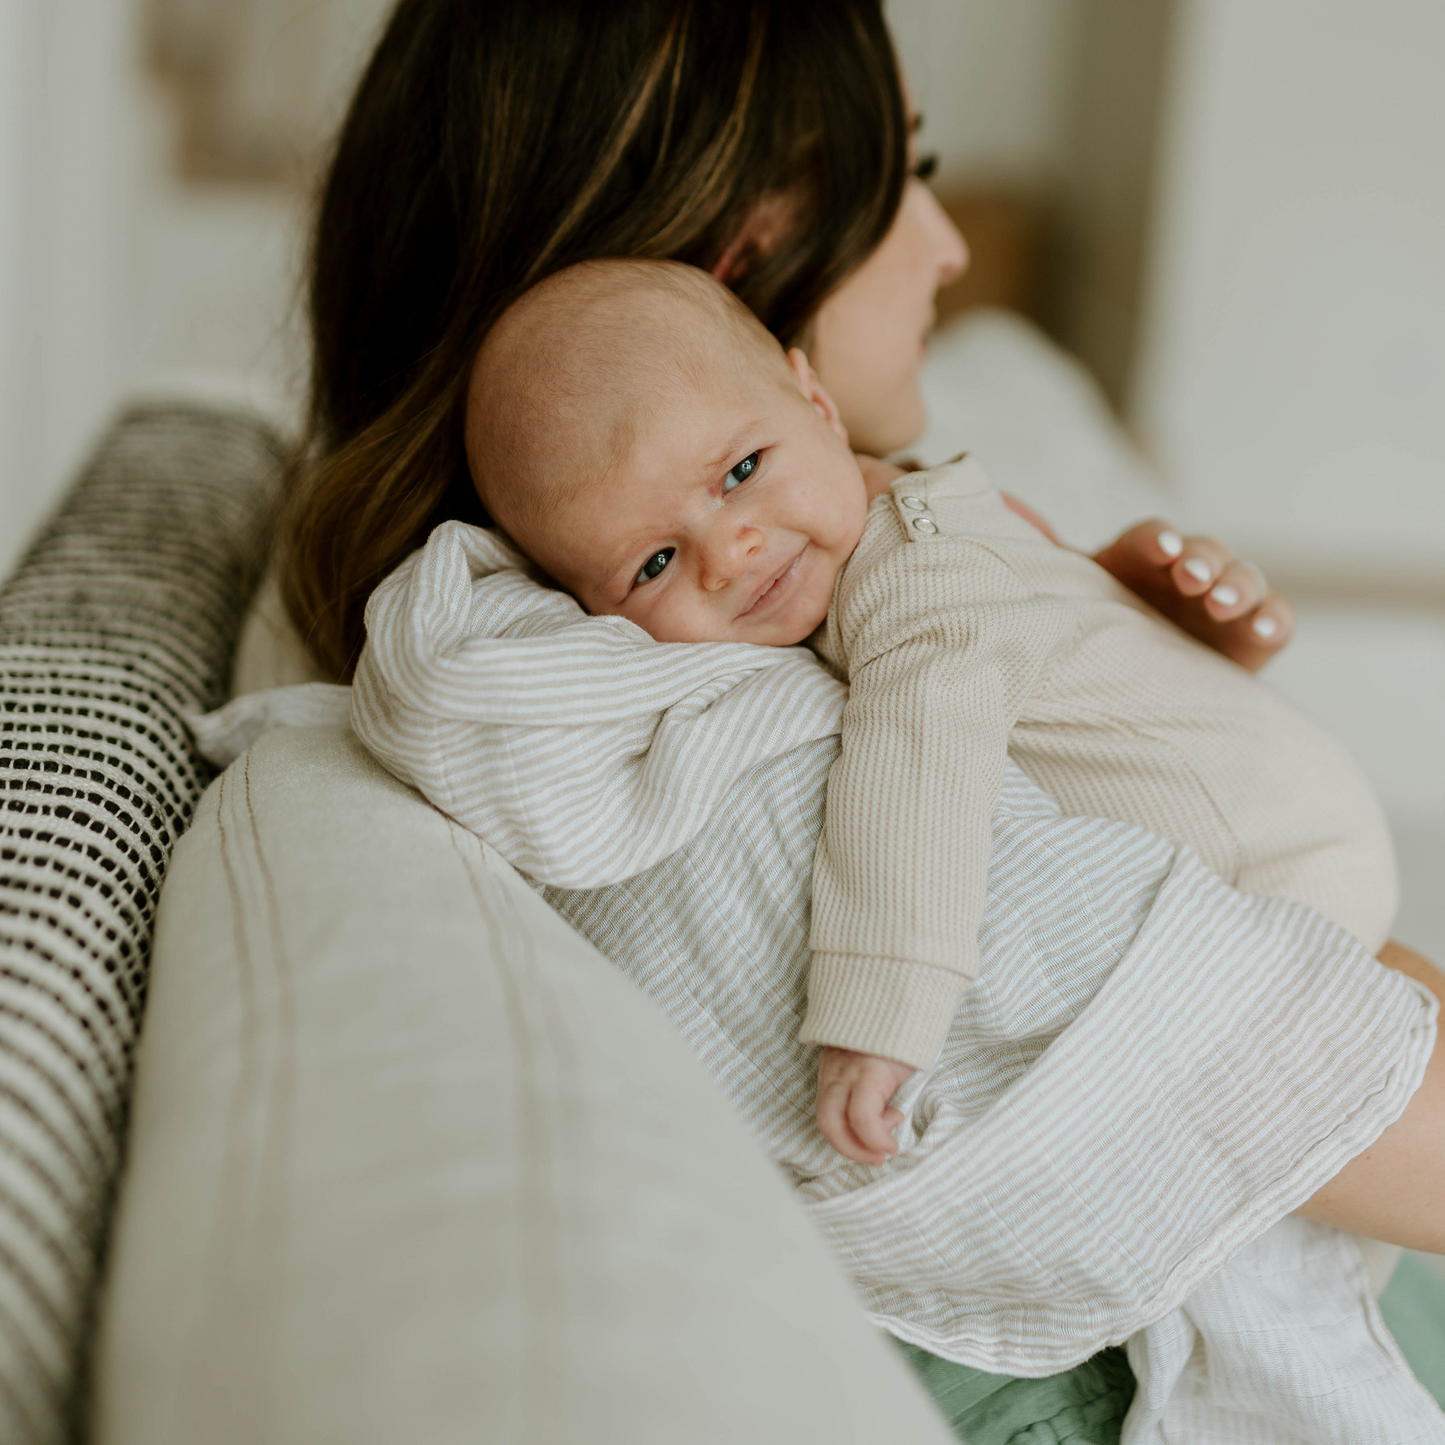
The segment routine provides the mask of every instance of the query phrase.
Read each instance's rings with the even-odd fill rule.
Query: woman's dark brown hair
[[[895,59],[878,0],[401,0],[355,93],[322,194],[313,245],[309,299],[314,351],[309,437],[281,523],[282,587],[289,611],[318,661],[337,677],[349,676],[363,641],[363,609],[373,587],[447,517],[483,521],[463,457],[463,410],[471,365],[486,330],[512,301],[547,274],[604,255],[668,258],[721,270],[724,279],[783,342],[795,340],[828,293],[878,245],[896,213],[905,177],[907,128]]]

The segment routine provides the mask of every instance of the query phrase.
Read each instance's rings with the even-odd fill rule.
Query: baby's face
[[[737,641],[786,647],[806,639],[826,617],[836,577],[860,539],[868,503],[865,485],[832,404],[799,351],[789,354],[789,366],[732,370],[640,425],[636,443],[603,475],[548,502],[537,515],[499,518],[520,547],[593,613],[625,616],[660,641]]]

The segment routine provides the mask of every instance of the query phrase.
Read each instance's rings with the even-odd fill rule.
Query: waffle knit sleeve
[[[1032,592],[1009,561],[1007,541],[988,540],[999,495],[959,496],[946,475],[933,494],[918,480],[874,503],[862,541],[840,579],[818,649],[851,683],[842,723],[842,752],[830,775],[825,824],[815,859],[808,1008],[800,1038],[895,1059],[923,1069],[932,1066],[966,986],[979,972],[978,938],[991,850],[991,820],[1003,778],[1009,731],[1053,654],[1077,625],[1066,601]]]

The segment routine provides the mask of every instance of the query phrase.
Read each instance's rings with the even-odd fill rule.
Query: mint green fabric
[[[1068,1372],[1040,1379],[1025,1379],[989,1374],[930,1355],[920,1348],[894,1341],[927,1389],[961,1441],[971,1445],[1119,1445],[1122,1423],[1134,1395],[1135,1381],[1122,1348],[1106,1350]]]
[[[1445,1280],[1418,1256],[1406,1253],[1380,1301],[1382,1315],[1418,1379],[1441,1404],[1445,1406]]]

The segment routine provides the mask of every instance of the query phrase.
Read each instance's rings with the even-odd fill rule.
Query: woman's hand
[[[1208,537],[1183,537],[1165,523],[1153,520],[1134,526],[1093,558],[1123,584],[1181,628],[1249,671],[1257,671],[1289,642],[1294,626],[1294,611],[1283,597],[1270,591],[1259,569],[1235,556],[1220,543]]]
[[[1285,598],[1270,591],[1258,567],[1237,558],[1214,538],[1182,536],[1167,524],[1156,519],[1135,525],[1092,559],[1133,592],[1188,633],[1251,672],[1257,671],[1288,643],[1294,630],[1294,611]],[[1056,545],[1064,545],[1046,521],[1018,498],[1003,493],[1005,503]]]
[[[903,1121],[903,1114],[887,1102],[915,1071],[913,1067],[893,1060],[833,1047],[824,1049],[819,1069],[816,1112],[820,1131],[840,1154],[861,1164],[880,1165],[900,1147],[891,1132]]]

